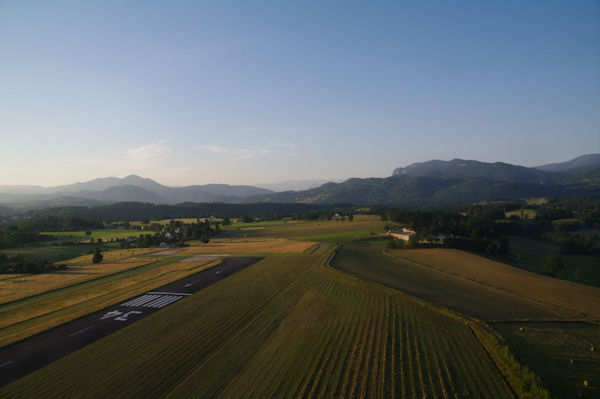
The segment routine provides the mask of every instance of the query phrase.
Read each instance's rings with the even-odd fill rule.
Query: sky
[[[583,154],[600,153],[600,1],[573,0],[499,1],[312,1],[54,1],[0,0],[0,185],[31,184],[49,186],[85,181],[98,177],[138,175],[176,186],[208,183],[253,184],[292,180],[390,176],[394,168],[434,159],[474,159],[486,162],[500,161],[527,166],[566,161]]]

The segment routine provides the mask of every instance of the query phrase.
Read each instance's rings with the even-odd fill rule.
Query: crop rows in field
[[[596,398],[600,397],[600,352],[598,348],[600,344],[600,326],[596,324],[580,323],[503,323],[493,324],[493,328],[499,332],[506,340],[519,358],[526,362],[556,397],[565,398],[569,397]],[[587,380],[587,387],[583,382]]]
[[[322,246],[315,253],[270,257],[151,316],[0,389],[0,395],[7,397],[29,397],[39,395],[63,397],[85,392],[87,397],[293,397],[363,397],[386,398],[431,397],[512,397],[512,393],[466,324],[421,306],[394,292],[351,278],[339,272],[320,266],[328,255]]]
[[[391,254],[399,259],[403,267],[410,267],[406,261],[423,266],[473,282],[524,298],[555,305],[570,310],[587,314],[595,318],[600,318],[600,288],[577,284],[529,272],[473,254],[453,249],[436,248],[432,249],[392,250]]]
[[[575,312],[540,302],[526,299],[521,296],[501,290],[457,276],[409,261],[394,258],[382,254],[381,248],[352,245],[343,245],[333,263],[334,267],[357,276],[389,286],[425,300],[483,320],[546,319],[570,319],[582,317]],[[401,250],[407,252],[416,250]],[[481,270],[478,275],[484,275]]]

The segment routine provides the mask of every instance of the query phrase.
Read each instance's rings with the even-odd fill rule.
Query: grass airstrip
[[[555,395],[590,397],[598,396],[597,357],[600,336],[596,303],[600,289],[544,277],[460,251],[444,250],[398,250],[383,252],[383,242],[376,239],[383,226],[377,218],[365,216],[349,221],[296,222],[234,224],[208,244],[191,242],[189,247],[163,250],[117,250],[105,253],[105,263],[94,267],[87,257],[73,258],[67,271],[79,271],[83,278],[53,272],[28,283],[32,276],[11,276],[22,283],[0,281],[0,287],[13,298],[0,305],[0,346],[81,315],[86,314],[219,263],[206,255],[261,255],[265,259],[125,328],[1,388],[0,397],[221,397],[252,398],[259,397],[480,398],[549,397],[526,365],[530,366]],[[553,361],[548,371],[541,370],[546,361]],[[572,351],[558,345],[568,343]]]

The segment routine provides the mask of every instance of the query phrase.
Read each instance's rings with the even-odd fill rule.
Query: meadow
[[[584,318],[577,312],[532,300],[441,271],[434,268],[403,259],[385,255],[381,246],[358,245],[348,244],[341,247],[332,265],[335,268],[367,280],[374,281],[430,302],[482,320],[501,320],[528,319],[547,320]],[[393,254],[400,253],[404,256],[417,250],[399,250]],[[468,260],[469,253],[462,253]]]
[[[105,251],[119,248],[118,243],[114,242],[105,242],[100,244],[94,243],[86,243],[54,245],[50,243],[46,243],[38,245],[31,245],[24,247],[17,248],[3,249],[2,253],[12,256],[21,255],[28,260],[40,261],[47,260],[51,263],[57,262],[62,263],[67,260],[86,255],[91,254],[97,246],[103,251]]]
[[[2,397],[70,397],[85,391],[87,397],[298,397],[361,397],[384,398],[419,397],[514,397],[513,392],[470,328],[465,322],[416,303],[404,295],[350,277],[322,265],[329,254],[325,245],[312,254],[273,255],[250,267],[124,329],[0,389]]]
[[[598,398],[600,394],[600,351],[596,348],[600,342],[600,326],[584,323],[524,323],[500,323],[492,326],[500,333],[519,356],[522,361],[527,363],[556,397],[561,398],[575,397],[588,398]],[[587,387],[584,382],[587,381]]]
[[[512,260],[522,268],[537,273],[543,273],[543,262],[546,257],[550,255],[560,255],[565,268],[557,271],[557,278],[589,285],[600,287],[600,257],[592,255],[576,254],[560,254],[560,248],[557,244],[535,240],[530,238],[517,236],[508,236],[511,250],[510,253]]]
[[[565,309],[589,315],[594,318],[600,319],[600,289],[528,272],[520,269],[476,255],[453,249],[434,248],[432,249],[397,250],[388,251],[391,255],[401,260],[429,267],[442,272],[497,290],[542,303],[547,303]]]
[[[536,213],[535,209],[515,209],[517,210],[513,210],[505,212],[505,216],[509,218],[512,216],[516,216],[520,218],[527,219],[534,219],[536,215]]]
[[[130,250],[115,250],[104,253],[103,263],[97,264],[92,263],[92,255],[85,255],[62,262],[66,265],[67,269],[49,273],[28,275],[24,274],[0,274],[0,304],[9,302],[80,283],[145,265],[155,261],[157,257],[143,256],[156,251],[156,249],[134,249]]]
[[[356,215],[353,221],[330,220],[314,221],[301,221],[303,220],[249,223],[235,223],[225,229],[224,232],[227,236],[241,238],[264,237],[271,237],[292,238],[310,241],[323,241],[334,242],[340,238],[344,239],[362,237],[368,237],[374,234],[379,234],[383,233],[383,227],[385,223],[381,221],[381,217],[374,215]]]
[[[78,231],[52,232],[41,233],[42,235],[51,236],[53,241],[73,241],[77,242],[102,239],[103,240],[123,239],[131,236],[136,237],[143,232],[139,230],[129,229],[96,229],[88,231],[92,234],[86,234],[86,230]]]

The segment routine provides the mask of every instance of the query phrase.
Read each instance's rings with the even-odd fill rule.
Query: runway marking
[[[3,367],[13,363],[13,360],[9,360],[11,361],[6,362],[1,365],[0,366],[1,367]]]
[[[114,318],[114,320],[121,321],[128,321],[128,316],[132,314],[142,314],[142,312],[140,311],[131,311],[119,317]]]
[[[142,307],[157,308],[159,309],[184,297],[192,294],[180,293],[158,292],[152,292],[124,303],[120,306],[135,307]]]
[[[165,306],[182,298],[181,296],[164,296],[152,302],[151,302],[144,305],[146,307],[161,308]]]
[[[164,303],[159,306],[159,308],[161,308],[170,304],[182,298],[182,297],[177,296],[173,296]]]
[[[122,304],[122,306],[140,306],[152,301],[160,297],[160,295],[151,295],[147,294],[140,297],[134,299]]]
[[[90,329],[94,327],[94,325],[92,325],[90,326],[85,328],[81,330],[69,335],[71,337],[73,337]]]

